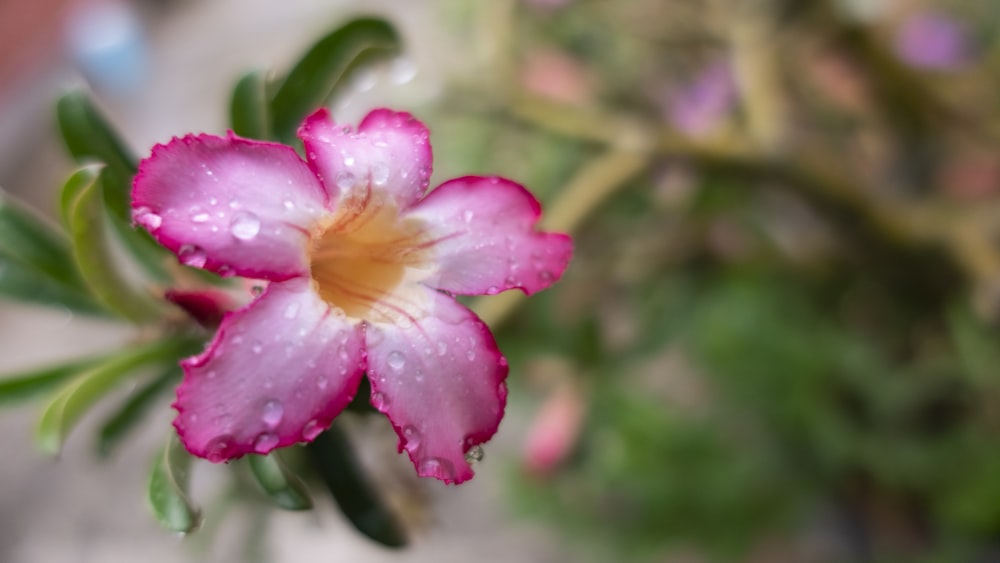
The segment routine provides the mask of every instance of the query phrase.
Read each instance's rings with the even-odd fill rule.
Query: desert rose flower
[[[432,160],[427,128],[409,114],[382,109],[371,112],[356,129],[335,124],[324,109],[311,114],[298,130],[307,156],[304,160],[289,146],[228,136],[191,135],[156,146],[140,166],[133,189],[133,218],[185,264],[227,275],[269,281],[264,292],[246,307],[226,315],[204,352],[181,363],[186,377],[177,392],[175,428],[190,453],[218,462],[314,439],[354,397],[362,376],[368,375],[373,406],[387,415],[419,474],[459,484],[474,475],[464,454],[496,433],[505,406],[507,365],[486,325],[451,295],[493,294],[516,287],[529,295],[549,286],[561,276],[573,252],[569,236],[535,231],[541,206],[521,185],[499,177],[466,177],[450,180],[427,194]]]

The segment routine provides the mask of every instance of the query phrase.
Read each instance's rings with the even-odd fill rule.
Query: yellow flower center
[[[424,243],[422,222],[414,219],[400,220],[398,212],[392,204],[382,205],[370,203],[358,212],[336,216],[330,225],[322,229],[313,237],[310,255],[311,274],[315,289],[323,300],[352,318],[375,323],[384,322],[406,323],[422,310],[422,291],[406,291],[415,288],[415,282],[425,277],[422,273],[430,266],[429,251]]]

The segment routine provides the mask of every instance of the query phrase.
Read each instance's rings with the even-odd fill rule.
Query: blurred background
[[[525,184],[544,202],[546,228],[574,234],[577,254],[562,283],[529,300],[503,295],[473,305],[494,328],[511,365],[509,411],[473,481],[458,488],[417,481],[381,417],[351,419],[352,436],[375,482],[412,529],[413,544],[399,552],[380,548],[353,532],[328,505],[306,515],[228,506],[215,467],[197,466],[194,495],[205,500],[206,529],[181,541],[158,529],[143,505],[145,470],[172,418],[166,398],[133,442],[110,460],[96,460],[85,443],[71,441],[57,463],[37,453],[30,439],[38,405],[0,410],[0,430],[8,449],[0,468],[0,561],[322,561],[629,561],[684,562],[1000,561],[1000,42],[1000,3],[971,0],[386,0],[365,2],[305,0],[4,0],[0,5],[0,186],[53,215],[58,186],[73,167],[56,134],[52,103],[64,89],[84,83],[137,154],[184,132],[225,132],[230,88],[249,69],[286,68],[315,39],[357,13],[381,15],[396,25],[405,42],[404,56],[360,74],[331,105],[338,121],[355,122],[371,108],[385,105],[414,112],[431,127],[436,182],[463,174],[501,174]],[[0,306],[0,372],[65,358],[129,341],[129,330],[59,311],[3,302]]]

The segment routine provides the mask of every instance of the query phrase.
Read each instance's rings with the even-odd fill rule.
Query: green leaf
[[[312,508],[313,504],[307,488],[303,482],[289,470],[276,451],[267,456],[251,455],[247,458],[251,470],[258,483],[272,501],[280,507],[290,510],[307,510]]]
[[[61,283],[0,254],[0,295],[16,300],[48,305],[63,306],[76,313],[100,316],[108,316],[108,310],[85,293],[74,287]]]
[[[254,71],[243,76],[238,82],[233,91],[230,107],[230,116],[232,129],[237,135],[255,139],[271,139],[270,120],[270,108],[268,104],[267,79],[265,73],[258,71]]]
[[[115,448],[153,406],[161,395],[177,383],[180,377],[180,370],[178,365],[171,365],[159,375],[150,381],[129,397],[125,401],[117,411],[103,422],[97,441],[97,451],[102,456],[109,456]]]
[[[0,405],[13,402],[29,399],[51,390],[68,379],[88,369],[103,358],[90,358],[6,375],[0,378]]]
[[[119,267],[120,263],[113,254],[107,230],[108,220],[103,208],[100,190],[108,169],[104,168],[95,179],[92,175],[92,171],[87,169],[79,171],[68,180],[62,194],[62,208],[64,219],[67,223],[73,243],[74,258],[87,286],[100,302],[123,317],[134,322],[155,320],[159,315],[160,307],[153,299],[127,280]]]
[[[385,20],[376,18],[359,18],[348,23],[318,41],[298,62],[279,87],[271,101],[271,111],[275,138],[283,142],[293,142],[296,128],[308,114],[326,103],[345,82],[348,77],[361,66],[397,55],[401,49],[400,39],[394,27]]]
[[[120,139],[105,117],[98,111],[84,91],[76,90],[63,95],[57,103],[57,118],[59,127],[65,143],[73,158],[80,164],[95,162],[104,163],[128,176],[136,172],[137,159]]]
[[[184,449],[175,435],[172,435],[162,452],[158,454],[154,461],[150,475],[147,495],[153,514],[163,527],[175,532],[188,533],[197,528],[201,522],[201,513],[191,500],[189,494],[190,470],[192,458]]]
[[[307,448],[314,466],[336,502],[350,522],[361,532],[378,543],[390,547],[401,547],[406,545],[407,541],[403,528],[395,516],[384,504],[371,484],[364,478],[360,464],[356,459],[347,438],[335,423],[329,430],[320,434]]]
[[[158,341],[129,349],[112,356],[77,375],[71,382],[58,392],[43,411],[36,430],[36,441],[43,451],[52,454],[58,454],[68,435],[87,411],[119,383],[138,369],[154,364],[175,363],[178,358],[191,352],[197,345],[191,339],[173,338]]]
[[[79,288],[83,287],[81,279],[74,266],[67,236],[30,209],[10,196],[0,192],[0,253],[29,267],[45,274],[62,283]]]

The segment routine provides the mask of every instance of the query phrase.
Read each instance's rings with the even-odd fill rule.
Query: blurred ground
[[[0,469],[0,560],[6,563],[232,561],[267,554],[233,551],[246,542],[238,526],[225,524],[218,545],[199,548],[197,536],[183,541],[162,531],[148,514],[144,498],[148,463],[168,427],[171,412],[164,406],[138,438],[113,459],[102,463],[91,456],[86,423],[57,462],[39,455],[31,440],[38,405],[0,410],[0,435],[4,435],[7,453]],[[223,131],[229,87],[240,74],[250,69],[286,65],[298,52],[352,10],[351,2],[322,0],[217,0],[143,5],[147,58],[140,62],[144,80],[130,90],[100,92],[103,107],[137,152],[188,131]],[[306,514],[272,512],[274,519],[267,535],[274,561],[425,561],[564,561],[554,541],[543,532],[507,521],[499,484],[507,467],[500,452],[518,442],[510,415],[492,445],[475,481],[459,488],[425,484],[433,500],[431,526],[406,551],[394,552],[378,548],[356,534],[330,505]],[[50,107],[60,88],[76,81],[57,45],[34,58],[39,68],[19,74],[20,82],[4,84],[0,119],[0,185],[51,213],[54,193],[69,167],[54,132]],[[123,328],[74,318],[67,313],[2,303],[0,307],[0,372],[104,349],[127,339]],[[408,39],[408,51],[420,72],[410,84],[371,92],[350,107],[341,108],[340,117],[353,120],[367,108],[434,92],[437,67],[428,64],[446,59],[447,47],[436,39],[429,2],[357,2],[367,12],[390,14]],[[212,519],[212,467],[196,475],[196,492]],[[89,416],[91,427],[99,416]]]

